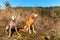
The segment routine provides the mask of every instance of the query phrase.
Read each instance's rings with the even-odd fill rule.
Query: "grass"
[[[19,32],[21,34],[21,37],[18,37],[18,35],[16,34],[16,32],[13,33],[12,37],[10,38],[10,40],[14,40],[15,39],[15,40],[59,40],[60,39],[60,34],[59,33],[60,33],[60,31],[58,32],[58,30],[60,30],[60,19],[58,15],[60,15],[60,14],[58,14],[58,15],[56,14],[56,15],[54,15],[54,11],[52,10],[53,9],[53,7],[52,8],[43,8],[41,7],[42,8],[38,7],[34,10],[34,8],[31,8],[29,7],[29,8],[25,8],[25,7],[24,8],[21,8],[21,12],[20,9],[11,8],[11,10],[8,10],[8,9],[2,9],[0,14],[0,38],[2,40],[3,39],[3,40],[9,40],[9,38],[6,38],[6,34],[5,34],[5,28],[8,23],[8,22],[11,18],[12,15],[16,15],[17,16],[18,13],[20,17],[20,19],[18,20],[17,26],[18,28],[23,28],[24,27],[25,23],[27,20],[29,16],[33,10],[36,11],[37,14],[39,14],[38,18],[36,19],[37,22],[35,22],[37,24],[35,25],[35,29],[37,33],[36,34],[32,32],[32,34],[29,34],[28,32],[22,32],[20,29]],[[55,12],[60,13],[58,9],[56,7]],[[56,18],[54,18],[55,16]],[[57,21],[55,22],[55,20]],[[52,13],[52,15],[51,14]],[[53,11],[53,12],[52,11]],[[55,25],[56,25],[56,26]],[[59,25],[59,26],[58,26]],[[59,29],[58,28],[59,28]],[[55,31],[56,30],[56,31]],[[22,38],[21,38],[22,37]],[[4,38],[4,39],[3,38]]]

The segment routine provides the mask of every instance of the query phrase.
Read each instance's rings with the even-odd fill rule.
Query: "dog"
[[[12,20],[9,21],[6,27],[6,33],[10,34],[9,35],[8,37],[11,37],[12,33],[11,35],[12,31],[10,30],[15,29],[18,35],[21,36],[17,30],[16,23],[17,17],[16,16],[12,16]]]
[[[28,30],[30,34],[31,32],[31,28],[32,28],[34,33],[36,33],[36,31],[34,29],[34,25],[35,19],[34,18],[38,16],[36,13],[32,12],[32,13],[25,24],[25,25],[22,31],[27,32]]]

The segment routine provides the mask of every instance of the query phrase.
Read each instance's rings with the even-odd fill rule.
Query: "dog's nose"
[[[39,15],[35,14],[35,18],[36,17]]]

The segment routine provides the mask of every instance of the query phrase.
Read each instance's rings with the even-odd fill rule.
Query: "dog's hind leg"
[[[6,34],[6,35],[10,33],[8,33],[9,27],[7,24],[6,28],[6,32],[5,30]]]
[[[31,34],[30,24],[29,27],[29,33]]]
[[[11,29],[12,29],[10,25],[9,32],[9,36],[8,37],[12,36],[11,35]]]

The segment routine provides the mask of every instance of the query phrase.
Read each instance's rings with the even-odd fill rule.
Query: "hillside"
[[[6,5],[6,8],[4,9],[0,9],[0,40],[60,40],[60,7],[11,7]],[[19,33],[21,34],[21,37],[17,37],[19,36],[15,33],[17,32],[14,32],[11,38],[8,38],[5,31],[6,31],[5,28],[8,22],[11,18],[12,15],[17,15],[15,16],[19,15],[20,16],[20,20],[19,18],[17,25],[17,28],[19,28]],[[22,32],[20,29],[24,29],[23,28],[25,24],[25,23],[29,17],[32,11],[36,12],[38,15],[37,19],[36,17],[35,25],[35,29],[37,33],[36,34],[32,32],[32,34],[30,34],[27,32]]]

